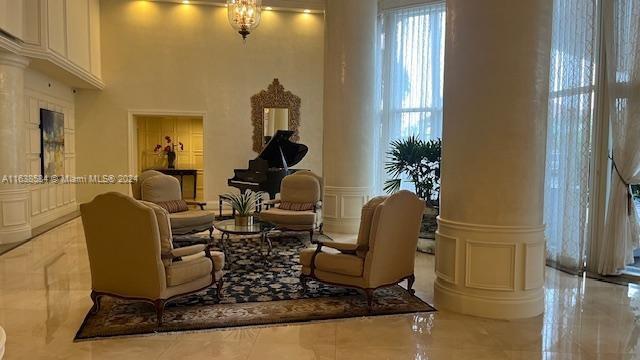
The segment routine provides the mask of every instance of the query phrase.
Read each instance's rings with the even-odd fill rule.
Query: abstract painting
[[[44,109],[40,109],[41,129],[41,167],[43,176],[64,175],[64,114]]]

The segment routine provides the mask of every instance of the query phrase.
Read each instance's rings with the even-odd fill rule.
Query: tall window
[[[640,218],[632,200],[632,189],[629,184],[640,185],[640,0],[611,0],[604,3],[606,53],[608,114],[610,122],[611,155],[613,168],[609,186],[609,195],[604,235],[599,247],[598,272],[605,275],[618,274],[625,269],[625,265],[634,264],[634,273],[638,273],[637,258],[638,252],[634,255],[634,249],[640,247]]]
[[[380,193],[386,176],[384,170],[384,164],[389,145],[394,140],[415,136],[428,140],[441,138],[442,128],[445,21],[445,6],[444,1],[430,4],[414,7],[384,11],[380,17],[380,37],[381,93],[381,120],[375,162],[375,190]],[[403,187],[412,186],[406,181]]]
[[[592,129],[595,115],[594,106],[596,78],[596,48],[598,32],[597,25],[597,0],[554,0],[553,27],[550,72],[550,89],[548,113],[544,214],[546,229],[548,260],[561,268],[580,273],[584,263],[585,246],[590,190],[590,174]]]

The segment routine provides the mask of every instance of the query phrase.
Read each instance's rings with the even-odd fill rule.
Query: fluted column
[[[3,52],[0,52],[0,179],[9,176],[22,175],[26,174],[26,145],[24,113],[24,71],[29,62],[26,58]],[[0,181],[0,244],[24,240],[30,237],[31,233],[28,189],[23,185],[9,183]]]
[[[545,167],[545,149],[552,0],[488,0],[482,1],[448,0],[445,78],[441,210],[437,235],[435,300],[438,307],[473,315],[494,318],[518,318],[534,316],[543,312],[544,304],[543,293],[545,250],[543,216],[543,190]]]
[[[323,175],[325,183],[323,205],[323,214],[325,230],[331,232],[354,233],[358,230],[361,207],[368,198],[372,184],[372,162],[375,85],[375,43],[377,8],[377,1],[347,0],[328,0],[326,5],[325,20],[325,42],[324,99]]]

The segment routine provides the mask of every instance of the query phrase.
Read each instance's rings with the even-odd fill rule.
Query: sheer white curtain
[[[548,115],[544,210],[547,244],[547,259],[550,264],[571,272],[581,272],[584,263],[585,244],[589,198],[589,178],[591,139],[591,131],[594,118],[594,101],[596,72],[597,6],[596,0],[554,0],[552,44],[550,71],[550,90]]]
[[[380,104],[381,118],[380,127],[377,131],[378,141],[374,162],[375,166],[374,183],[375,191],[381,194],[384,181],[387,177],[384,170],[384,163],[387,159],[386,154],[392,141],[414,135],[426,140],[441,138],[442,126],[442,102],[444,63],[445,9],[444,1],[407,8],[386,10],[381,13],[380,24],[379,62],[381,66],[380,77]],[[411,183],[403,182],[403,187],[410,187]]]
[[[604,238],[599,251],[598,272],[605,275],[617,274],[626,265],[634,262],[633,251],[640,243],[640,229],[637,211],[632,201],[629,184],[640,184],[640,0],[612,0],[605,3],[605,39],[607,46],[607,70],[609,109],[609,116],[611,127],[613,169]]]

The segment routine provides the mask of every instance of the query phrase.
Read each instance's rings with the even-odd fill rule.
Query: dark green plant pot
[[[437,229],[437,221],[436,219],[439,214],[439,208],[427,205],[423,214],[421,228],[419,237],[418,242],[417,250],[424,253],[435,254],[435,233]]]

